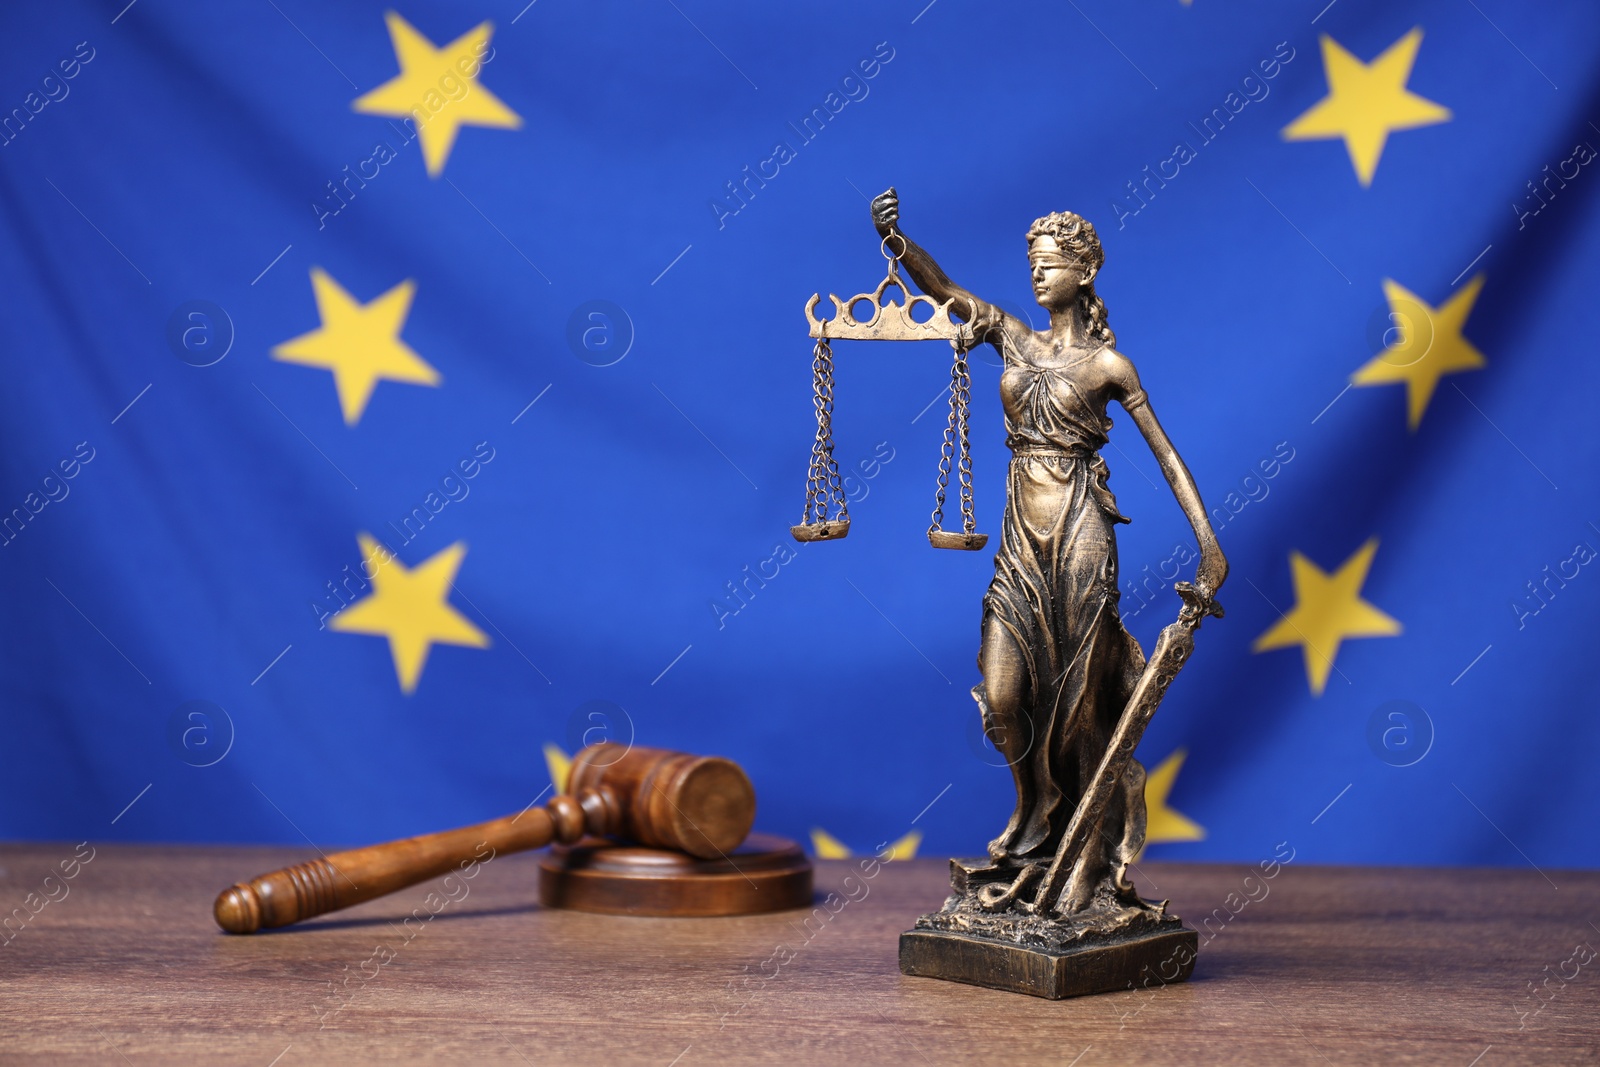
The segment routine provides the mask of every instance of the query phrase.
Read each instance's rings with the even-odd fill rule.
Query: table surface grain
[[[75,845],[0,845],[0,910],[14,909],[0,945],[0,1063],[312,1065],[316,1063],[645,1064],[825,1063],[1294,1064],[1592,1064],[1600,1062],[1600,961],[1587,946],[1600,943],[1600,872],[1282,867],[1270,881],[1248,866],[1143,864],[1139,885],[1202,931],[1199,963],[1189,984],[1055,1002],[899,974],[896,936],[944,897],[947,865],[934,859],[885,863],[869,877],[850,860],[818,863],[818,909],[730,919],[623,919],[537,907],[535,856],[497,857],[470,882],[426,884],[305,925],[249,937],[225,936],[213,925],[209,906],[221,887],[306,856],[289,849],[100,845],[66,882],[58,870]]]

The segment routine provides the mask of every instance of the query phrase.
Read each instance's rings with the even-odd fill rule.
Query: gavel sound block
[[[812,873],[809,861],[794,843],[760,834],[746,841],[756,810],[753,787],[740,767],[727,759],[605,743],[584,748],[572,761],[568,794],[554,797],[544,806],[478,825],[328,855],[261,876],[221,892],[213,911],[221,929],[240,934],[281,926],[358,904],[448,873],[476,860],[558,843],[577,847],[559,848],[541,863],[540,901],[547,906],[640,915],[731,915],[798,907],[811,903]],[[592,837],[618,837],[637,845],[610,844]]]

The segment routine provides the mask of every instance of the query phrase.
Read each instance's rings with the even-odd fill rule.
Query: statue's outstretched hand
[[[1176,582],[1173,587],[1184,603],[1179,616],[1191,621],[1196,628],[1209,615],[1221,618],[1224,613],[1222,607],[1215,601],[1215,590],[1204,582],[1191,583],[1185,582]]]
[[[874,226],[881,236],[886,236],[896,228],[898,221],[898,200],[896,190],[892,187],[871,201],[871,209]]]

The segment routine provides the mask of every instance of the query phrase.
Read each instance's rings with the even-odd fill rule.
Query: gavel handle
[[[221,892],[213,911],[219,927],[230,933],[245,934],[281,926],[362,903],[500,854],[542,848],[553,840],[573,842],[586,833],[611,833],[615,806],[604,793],[585,793],[579,797],[557,796],[544,806],[481,824],[335,853],[256,877]]]

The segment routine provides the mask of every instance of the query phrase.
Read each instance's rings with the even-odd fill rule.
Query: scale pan
[[[843,539],[848,533],[851,522],[847,519],[834,519],[819,523],[801,524],[791,526],[792,535],[798,542],[811,542]]]
[[[976,533],[969,534],[962,532],[938,530],[930,530],[927,535],[933,548],[945,549],[980,550],[985,546],[988,539],[988,534]]]

